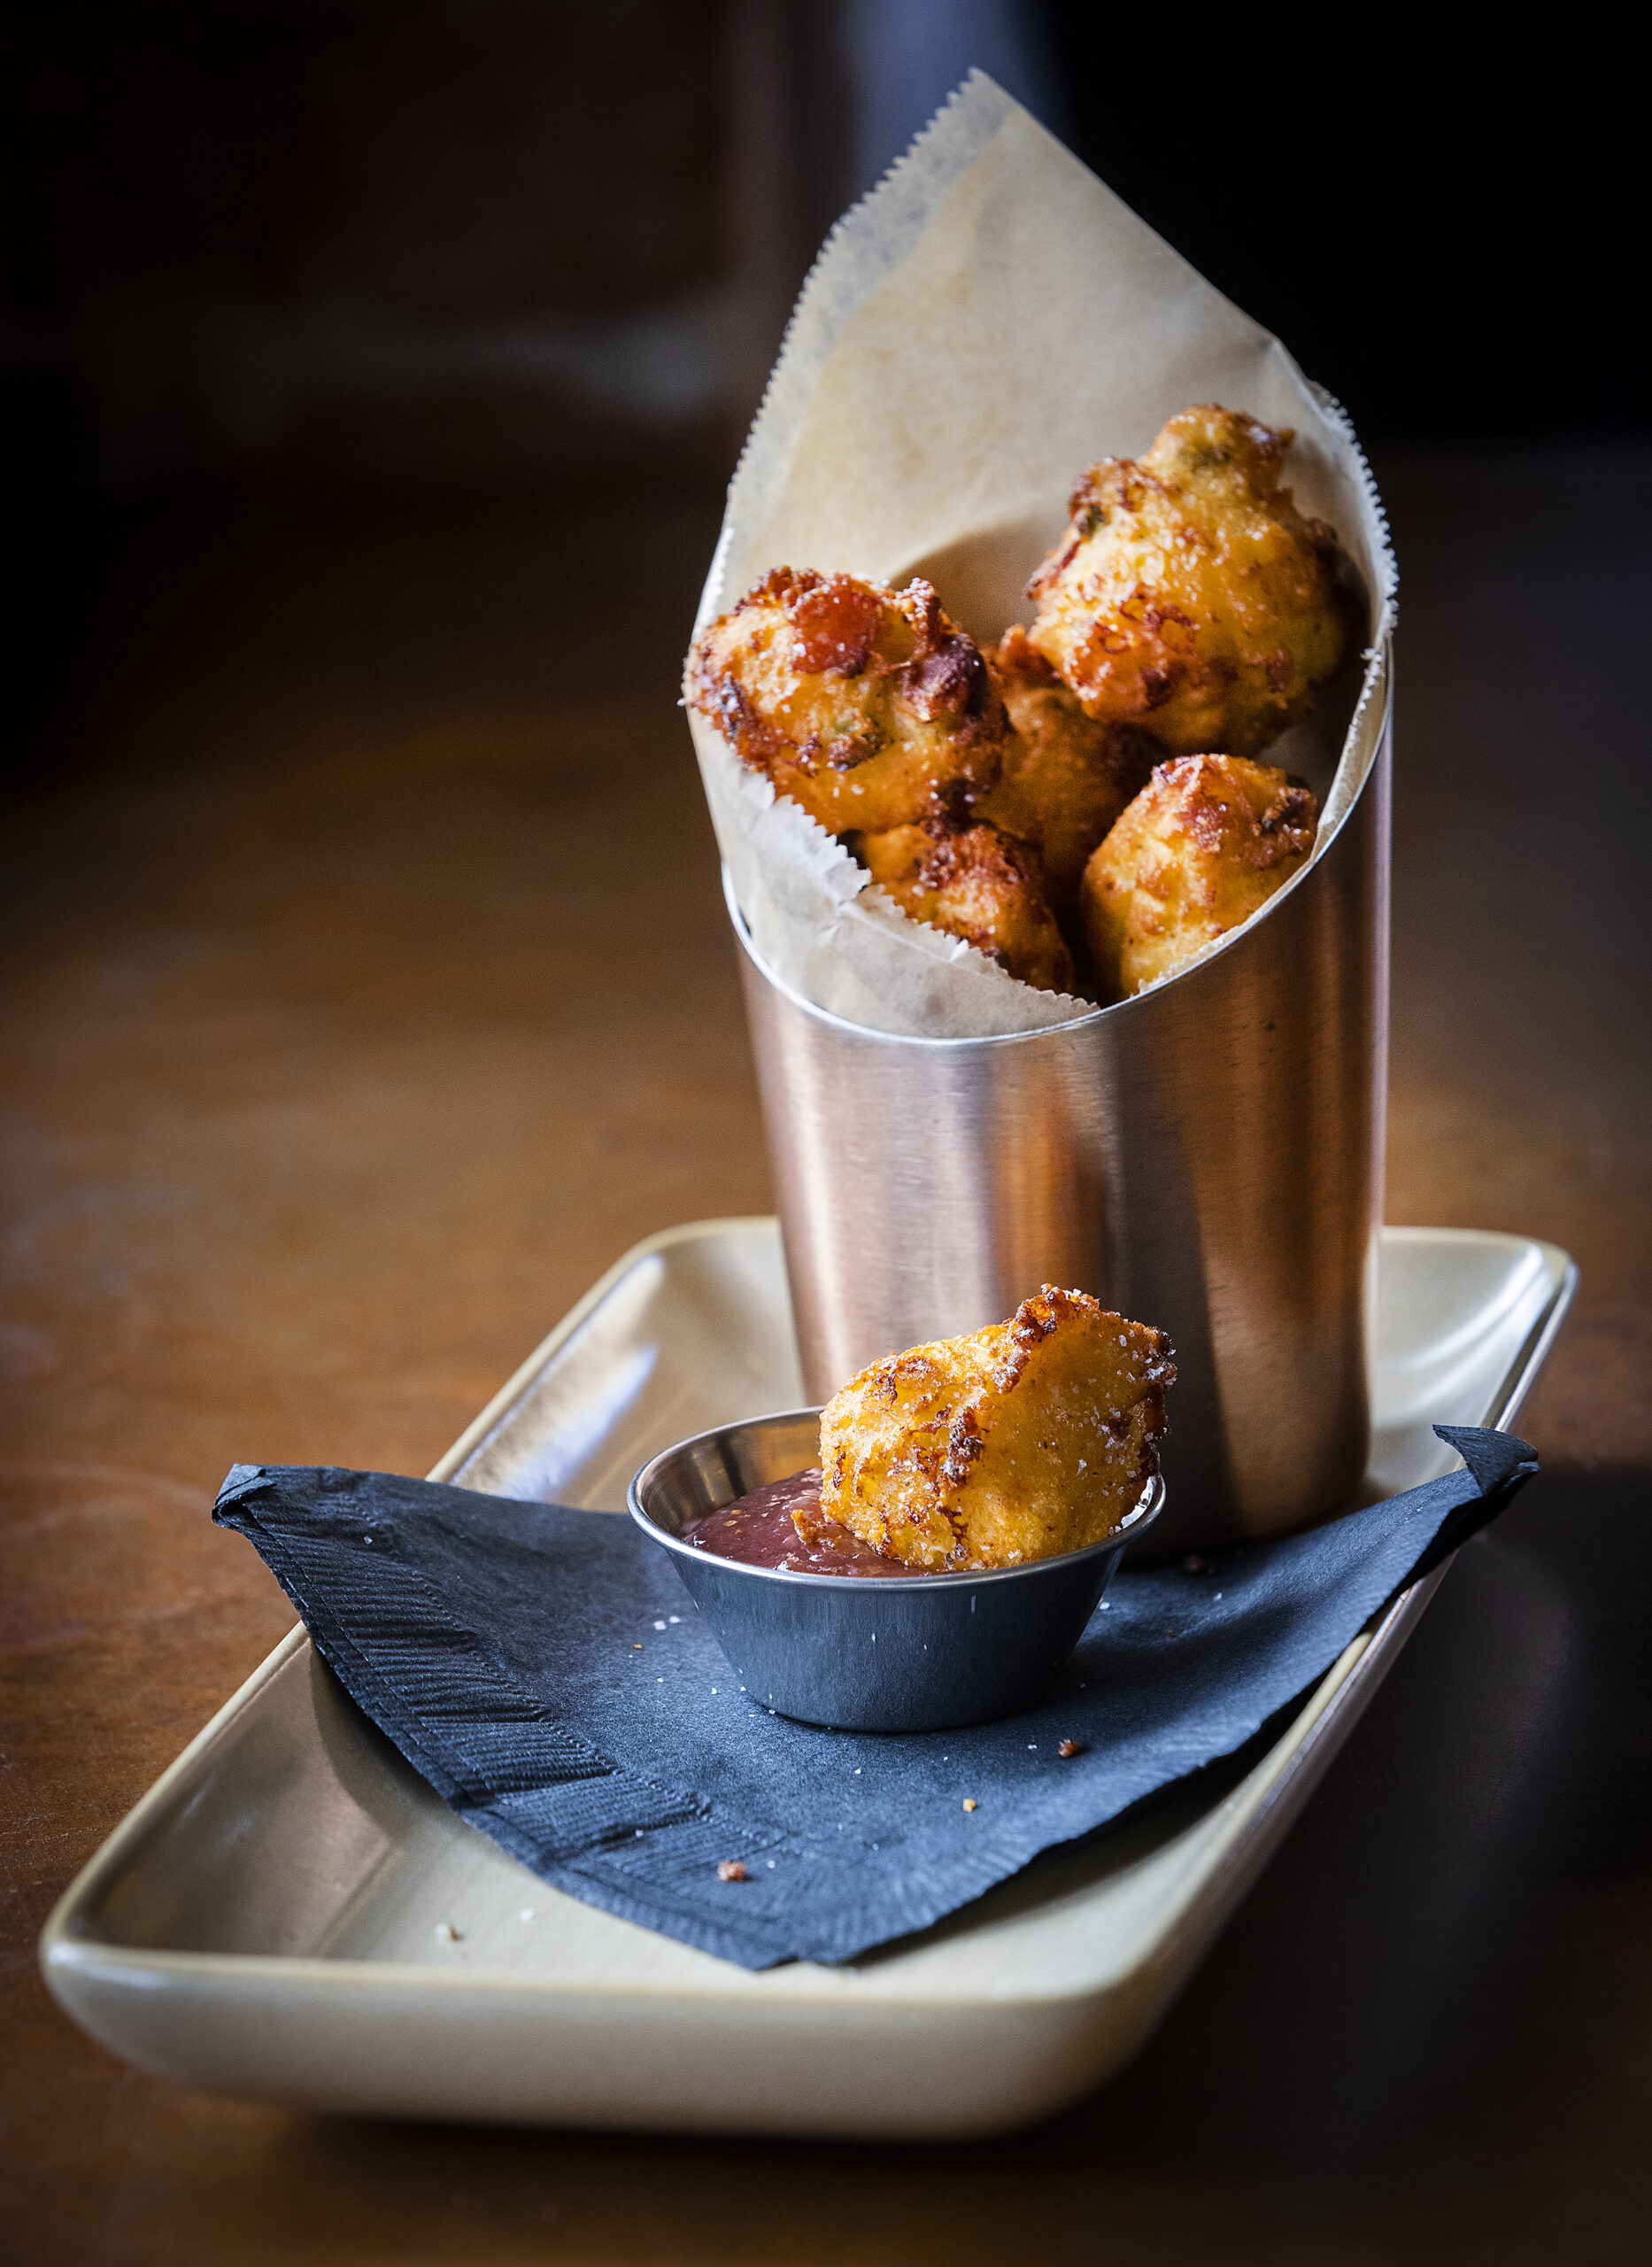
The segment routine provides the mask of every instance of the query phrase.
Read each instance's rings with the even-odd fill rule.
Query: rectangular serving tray
[[[578,1902],[547,1886],[451,1813],[346,1697],[297,1627],[140,1802],[66,1892],[42,1935],[42,1971],[59,2004],[96,2039],[140,2069],[200,2088],[316,2110],[482,2120],[916,2138],[993,2132],[1052,2112],[1114,2073],[1140,2045],[1265,1862],[1370,1699],[1446,1569],[1404,1591],[1344,1652],[1261,1758],[1199,1775],[1111,1831],[1054,1853],[935,1929],[839,1969],[799,1963],[754,1975]],[[774,1221],[752,1218],[668,1229],[629,1251],[552,1332],[430,1475],[483,1489],[620,1513],[630,1473],[660,1447],[713,1424],[801,1402],[782,1250]],[[1380,1255],[1371,1491],[1386,1496],[1451,1467],[1433,1423],[1508,1424],[1540,1366],[1571,1298],[1577,1271],[1556,1246],[1476,1231],[1386,1230]]]

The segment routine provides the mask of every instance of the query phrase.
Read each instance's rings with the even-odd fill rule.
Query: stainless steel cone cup
[[[862,1366],[892,1350],[1002,1320],[1044,1281],[1088,1291],[1118,1311],[1169,1331],[1179,1365],[1163,1461],[1170,1498],[1151,1542],[1174,1552],[1288,1530],[1333,1510],[1356,1489],[1369,1451],[1368,1344],[1382,1176],[1386,1079],[1392,670],[1386,670],[1365,775],[1317,856],[1254,920],[1192,970],[1136,998],[1040,1033],[935,1041],[882,1033],[825,1014],[781,983],[759,958],[731,898],[807,1395],[822,1402]]]

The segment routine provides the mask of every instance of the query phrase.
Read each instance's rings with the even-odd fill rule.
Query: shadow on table
[[[1652,1643],[1652,1475],[1613,1471],[1541,1477],[1494,1529],[1468,1545],[1365,1719],[1268,1873],[1135,2065],[1098,2094],[1034,2131],[993,2142],[886,2149],[710,2139],[488,2132],[320,2122],[291,2129],[294,2179],[361,2198],[420,2200],[426,2234],[472,2232],[478,2256],[509,2255],[532,2229],[581,2259],[972,2261],[1002,2254],[1193,2258],[1218,2240],[1226,2259],[1280,2257],[1334,2217],[1351,2256],[1386,2257],[1402,2226],[1409,2256],[1473,2256],[1495,2227],[1504,2258],[1554,2256],[1562,2227],[1581,2243],[1580,2193],[1598,2237],[1564,2256],[1617,2258],[1633,2232],[1652,2232],[1652,2186],[1635,2134],[1652,2110],[1645,2022],[1652,1974],[1652,1752],[1645,1666]]]

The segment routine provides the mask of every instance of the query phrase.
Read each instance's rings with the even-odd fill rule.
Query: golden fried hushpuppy
[[[1047,901],[1061,913],[1075,906],[1084,869],[1091,855],[1148,776],[1163,752],[1144,731],[1095,723],[1018,625],[985,655],[1010,725],[1000,779],[978,805],[983,816],[1037,849]]]
[[[854,839],[855,851],[878,884],[915,919],[930,924],[975,945],[1014,977],[1035,988],[1069,993],[1076,980],[1071,956],[1042,890],[1035,855],[994,825],[932,813],[916,824]]]
[[[891,1356],[859,1373],[822,1412],[822,1510],[884,1554],[924,1568],[1005,1567],[1080,1549],[1113,1533],[1134,1507],[1158,1465],[1157,1447],[1165,1429],[1164,1393],[1175,1376],[1173,1349],[1163,1333],[1108,1311],[1090,1295],[1046,1286],[1006,1323]]]
[[[978,647],[946,617],[930,584],[917,579],[899,592],[847,576],[779,568],[699,636],[690,652],[684,685],[689,704],[714,724],[745,763],[764,774],[834,835],[856,828],[877,832],[915,822],[941,789],[952,788],[954,804],[997,781],[1005,735],[1004,712]]]
[[[1253,756],[1310,707],[1314,688],[1336,670],[1350,646],[1355,614],[1338,576],[1339,555],[1332,530],[1301,515],[1279,480],[1292,431],[1277,431],[1212,404],[1172,417],[1141,460],[1107,459],[1081,477],[1072,495],[1069,529],[1028,587],[1038,610],[1029,636],[1095,720],[1145,726],[1170,754],[1213,750]]]
[[[1127,997],[1187,965],[1254,913],[1300,866],[1313,849],[1318,810],[1312,791],[1277,769],[1228,755],[1199,754],[1161,764],[1093,855],[1085,872],[1080,914],[1103,999]]]

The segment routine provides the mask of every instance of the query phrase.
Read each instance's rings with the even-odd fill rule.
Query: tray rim
[[[449,1970],[417,1963],[125,1946],[75,1931],[76,1918],[141,1845],[178,1785],[216,1745],[258,1693],[313,1645],[305,1625],[297,1621],[132,1807],[77,1872],[53,1907],[38,1939],[39,1969],[54,1998],[78,2021],[58,1991],[58,1977],[143,1988],[167,1978],[181,1985],[237,1979],[390,1993],[436,1988],[446,1994],[626,2000],[760,1999],[768,1974],[719,1961],[711,1976],[660,1982],[614,1977],[538,1977],[496,1969]],[[1375,1623],[1357,1634],[1306,1697],[1277,1745],[1295,1745],[1241,1827],[1204,1873],[1197,1901],[1172,1915],[1154,1956],[1186,1969],[1268,1861],[1299,1806],[1312,1791],[1397,1656],[1403,1640],[1449,1570],[1451,1558],[1397,1595]],[[541,1370],[627,1273],[653,1254],[687,1242],[776,1226],[775,1215],[748,1213],[675,1224],[629,1247],[564,1314],[429,1471],[429,1481],[447,1482],[527,1391]],[[1570,1254],[1547,1240],[1494,1230],[1384,1226],[1381,1238],[1429,1242],[1440,1237],[1542,1251],[1555,1286],[1503,1377],[1484,1421],[1500,1431],[1516,1416],[1563,1324],[1577,1288],[1579,1270]],[[909,2016],[925,2008],[1075,2007],[1096,1997],[1098,1986],[1086,1981],[1069,1989],[1002,1988],[975,1996],[953,1988],[903,1990],[897,2000],[868,1992],[861,2007]],[[844,2008],[843,1969],[793,1961],[786,2001],[796,2008],[815,2001]],[[1362,1706],[1349,1712],[1349,1693],[1358,1691]]]

